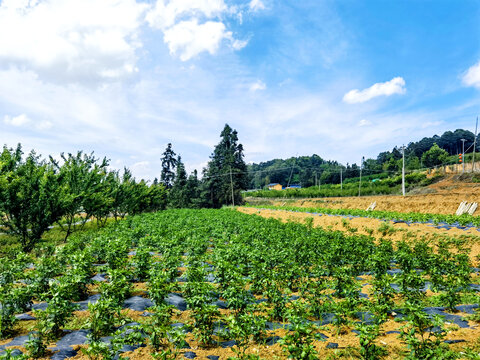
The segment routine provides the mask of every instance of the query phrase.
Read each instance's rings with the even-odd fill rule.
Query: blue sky
[[[33,148],[44,155],[83,150],[110,158],[114,168],[130,167],[137,177],[152,179],[159,174],[161,154],[169,141],[191,171],[204,167],[225,123],[238,130],[247,163],[316,153],[324,158],[352,163],[398,145],[457,128],[474,129],[475,119],[480,113],[480,2],[476,0],[334,1],[216,0],[0,0],[0,142],[11,147],[21,141],[26,151]]]

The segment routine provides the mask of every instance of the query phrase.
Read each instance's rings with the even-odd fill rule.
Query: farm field
[[[405,224],[390,226],[354,223],[359,219],[341,221],[336,225],[320,224],[309,215],[298,213],[296,221],[284,222],[253,215],[256,209],[241,208],[238,210],[173,210],[136,216],[107,226],[102,230],[74,236],[69,242],[37,258],[20,255],[15,259],[1,259],[1,348],[13,349],[40,358],[105,359],[128,356],[132,359],[167,359],[174,358],[225,359],[232,357],[247,359],[313,358],[416,359],[476,359],[480,349],[477,307],[480,284],[477,253],[478,237],[463,233],[442,234],[440,229],[401,230]]]
[[[281,208],[275,209],[248,207],[240,207],[236,210],[248,214],[253,214],[268,218],[272,218],[284,222],[296,222],[304,224],[308,221],[312,221],[313,226],[322,228],[332,231],[340,231],[352,235],[356,234],[373,237],[377,241],[384,239],[388,239],[395,243],[402,241],[423,241],[435,243],[439,239],[449,240],[450,239],[459,239],[468,243],[470,247],[469,258],[473,261],[477,261],[480,251],[480,232],[475,228],[470,228],[460,229],[455,227],[451,227],[446,231],[445,226],[436,226],[432,224],[409,223],[401,222],[396,223],[375,218],[332,216],[325,215],[321,216],[313,215],[309,213],[282,210]]]
[[[443,214],[454,214],[458,207],[461,201],[466,201],[471,202],[480,200],[480,184],[462,181],[458,181],[459,175],[450,176],[439,182],[418,190],[421,194],[415,194],[415,191],[405,197],[398,195],[386,195],[351,197],[337,197],[313,199],[266,199],[246,198],[247,202],[254,205],[258,204],[285,205],[299,207],[316,207],[340,209],[360,209],[365,210],[372,202],[377,202],[376,210],[380,210],[404,212],[413,212]]]

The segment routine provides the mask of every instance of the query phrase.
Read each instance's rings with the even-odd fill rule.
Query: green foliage
[[[156,306],[153,310],[152,316],[150,317],[150,321],[142,326],[142,330],[147,334],[150,344],[159,355],[163,353],[163,356],[171,356],[178,355],[178,349],[183,348],[186,343],[185,340],[185,335],[181,329],[171,326],[171,318],[174,312],[174,307],[163,305],[161,306]]]
[[[105,157],[100,164],[93,154],[84,154],[81,150],[75,155],[70,153],[66,155],[62,153],[61,157],[64,163],[61,165],[51,157],[50,159],[58,172],[62,188],[62,213],[63,217],[57,223],[65,233],[65,241],[69,235],[85,225],[87,220],[102,208],[108,205],[110,200],[106,196],[106,192],[104,179],[109,163]]]
[[[419,305],[407,302],[406,307],[407,316],[406,318],[407,322],[402,327],[400,337],[407,345],[409,351],[407,359],[456,359],[455,354],[449,350],[447,345],[443,343],[447,331],[444,326],[444,322],[440,316],[436,315],[432,318],[428,314],[424,313]]]
[[[221,139],[220,143],[216,145],[207,166],[204,170],[204,174],[205,180],[203,184],[204,200],[207,207],[219,208],[224,205],[232,205],[232,190],[233,192],[233,200],[236,205],[243,204],[243,199],[240,192],[247,189],[248,184],[247,167],[244,161],[243,145],[238,143],[238,132],[226,124],[220,135]]]
[[[39,310],[33,312],[38,321],[36,325],[38,331],[46,340],[55,340],[60,334],[62,329],[69,318],[73,315],[74,307],[69,299],[70,292],[67,284],[59,283],[54,283],[51,288],[49,294],[50,298],[48,304],[48,306],[45,311]]]
[[[130,282],[130,272],[125,269],[110,269],[107,273],[110,282],[105,282],[101,283],[100,288],[100,293],[104,298],[111,299],[115,305],[121,306],[126,297],[130,294],[132,286]]]
[[[172,285],[169,281],[168,274],[154,267],[151,271],[149,279],[148,288],[149,297],[150,297],[157,307],[164,304],[164,300],[171,291],[172,289]]]
[[[480,217],[466,214],[460,216],[454,215],[423,213],[412,212],[406,213],[391,211],[378,211],[380,210],[369,211],[358,209],[350,209],[324,208],[318,207],[314,208],[286,206],[261,205],[262,210],[263,209],[290,211],[318,214],[323,214],[343,216],[348,215],[370,218],[374,218],[388,220],[419,222],[427,222],[432,221],[436,223],[443,222],[450,224],[456,224],[457,222],[461,225],[466,225],[471,224],[480,227]],[[390,228],[385,228],[387,234],[392,232]],[[244,206],[257,208],[257,206],[248,204]],[[379,230],[383,233],[384,227]]]
[[[282,344],[282,350],[287,354],[289,359],[302,360],[310,360],[317,359],[317,352],[314,346],[314,340],[322,340],[322,338],[318,332],[315,325],[306,321],[303,314],[304,314],[306,310],[300,302],[294,302],[288,311],[287,316],[292,325],[291,331],[279,342]]]
[[[175,179],[175,175],[174,171],[177,165],[177,161],[175,157],[176,155],[172,148],[172,144],[168,143],[165,151],[162,155],[161,161],[162,163],[161,177],[160,180],[163,185],[168,189],[172,187],[174,179]]]
[[[193,328],[193,333],[195,337],[202,345],[206,346],[211,344],[215,341],[213,339],[215,323],[216,320],[220,314],[216,306],[214,305],[203,304],[194,308],[191,316],[193,320],[192,326]]]
[[[440,165],[446,162],[449,155],[448,152],[442,149],[441,149],[435,142],[432,147],[422,155],[421,159],[425,167],[431,167],[435,166]]]
[[[360,345],[359,352],[359,358],[366,360],[375,360],[382,359],[387,353],[386,349],[375,344],[375,340],[379,335],[379,324],[367,324],[360,322],[356,324],[355,328],[358,332],[359,344]]]
[[[396,320],[405,322],[402,336],[406,346],[393,350],[400,356],[408,344],[408,358],[452,358],[452,354],[444,342],[446,329],[424,312],[423,308],[433,303],[453,309],[457,303],[477,303],[477,297],[467,289],[471,268],[466,240],[431,241],[397,242],[395,250],[391,241],[384,239],[378,242],[370,236],[329,231],[300,223],[283,223],[276,220],[250,216],[230,209],[217,210],[170,210],[158,213],[127,217],[124,221],[112,222],[95,233],[76,234],[58,250],[48,247],[41,251],[44,255],[34,262],[34,270],[27,268],[32,259],[26,255],[0,260],[0,300],[7,315],[26,311],[32,299],[48,301],[47,310],[37,312],[36,332],[29,343],[31,356],[42,356],[46,346],[67,327],[74,329],[80,322],[81,328],[90,330],[90,343],[85,353],[92,358],[111,358],[119,355],[118,346],[124,343],[151,345],[155,358],[172,359],[180,355],[185,330],[171,325],[179,320],[175,309],[164,304],[165,297],[171,292],[180,293],[187,303],[187,326],[202,346],[210,346],[226,339],[236,339],[235,359],[257,359],[258,355],[251,349],[264,341],[267,334],[266,319],[292,323],[291,331],[282,332],[285,357],[304,359],[326,356],[324,352],[317,354],[319,338],[317,324],[329,322],[329,331],[348,332],[356,325],[360,345],[337,353],[333,351],[327,353],[367,359],[382,358],[384,349],[377,340],[381,324],[395,312],[401,315]],[[123,329],[115,334],[112,348],[103,344],[101,338],[112,334],[117,326],[133,321],[124,317],[120,309],[133,284],[139,277],[148,281],[148,294],[155,304],[151,316],[140,319],[141,325]],[[70,320],[72,301],[83,298],[94,269],[100,273],[107,272],[108,281],[100,285],[100,301],[89,305],[90,318]],[[360,296],[360,276],[371,276],[367,282],[372,285],[368,300]],[[218,299],[223,300],[231,311],[228,316],[222,316],[214,303]],[[373,314],[374,323],[357,323],[360,314]],[[427,279],[435,296],[426,298],[423,291]],[[189,281],[176,282],[180,267],[187,267],[183,276]],[[6,320],[6,337],[16,327]],[[393,277],[386,272],[392,269],[402,270]],[[93,262],[106,263],[98,268],[91,266]],[[392,283],[398,284],[401,291],[393,291]],[[129,258],[127,252],[134,249],[137,253]],[[253,299],[252,293],[264,298],[260,300]]]
[[[134,273],[136,278],[140,281],[144,281],[147,277],[152,264],[153,263],[152,256],[150,253],[150,249],[146,246],[142,244],[140,244],[136,251],[136,253],[132,259],[132,263],[134,266]]]
[[[0,312],[0,338],[5,338],[12,334],[14,325],[17,321],[15,314],[15,308],[13,304],[13,299],[9,295],[11,294],[6,294],[2,293],[0,296],[0,301],[2,305]]]
[[[81,351],[85,355],[91,360],[113,360],[118,358],[121,348],[125,345],[135,345],[143,343],[143,338],[140,327],[130,327],[128,328],[120,329],[115,332],[109,344],[102,341],[96,340],[90,341],[87,348],[82,348]]]
[[[27,349],[27,354],[28,358],[36,358],[45,357],[47,348],[46,341],[43,336],[43,329],[37,327],[38,331],[36,335],[30,335],[28,340],[25,345],[26,351]]]
[[[19,237],[24,251],[30,252],[50,226],[63,216],[63,199],[60,179],[52,166],[44,161],[40,161],[38,156],[33,151],[23,160],[20,144],[15,150],[4,147],[3,151],[0,157],[0,215],[0,231]]]
[[[253,342],[260,342],[265,335],[265,327],[266,319],[260,316],[252,314],[254,309],[250,309],[250,311],[237,313],[236,315],[230,315],[225,318],[226,326],[229,332],[227,334],[236,341],[236,348],[232,349],[236,354],[238,359],[252,359],[251,355],[247,355],[246,351],[249,345]]]
[[[88,221],[95,219],[99,225],[105,225],[111,213],[117,219],[129,214],[162,210],[166,208],[166,192],[163,185],[154,184],[149,185],[143,180],[136,182],[127,168],[122,178],[114,171],[108,172],[109,161],[105,158],[100,162],[91,154],[85,154],[80,151],[76,154],[60,155],[63,161],[62,166],[50,156],[50,161],[42,160],[32,151],[25,159],[19,144],[15,150],[4,147],[0,157],[0,218],[0,231],[19,239],[24,251],[31,251],[49,228],[54,224],[63,231],[65,241],[73,232],[84,229]]]
[[[471,265],[467,254],[459,253],[450,248],[450,244],[440,241],[438,248],[437,253],[432,255],[429,263],[427,269],[429,275],[432,283],[432,290],[437,292],[441,291],[440,297],[443,304],[445,304],[449,310],[455,312],[455,306],[459,304],[461,299],[461,292],[466,291],[470,282],[470,277]]]
[[[102,336],[105,336],[114,330],[115,326],[121,319],[121,308],[112,298],[102,298],[95,303],[88,304],[89,316],[88,321],[86,325],[90,331],[89,337],[93,343],[98,342]]]

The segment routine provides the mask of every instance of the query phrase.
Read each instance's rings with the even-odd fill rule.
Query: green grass
[[[35,255],[39,255],[44,252],[44,249],[51,247],[55,247],[64,243],[65,233],[60,227],[56,226],[48,231],[47,231],[36,245],[33,251]],[[15,255],[22,251],[21,243],[18,237],[8,234],[0,233],[0,257]],[[78,230],[73,234],[69,237],[75,236],[77,234],[84,234],[88,232],[96,231],[100,228],[96,221],[87,222],[81,230]],[[116,221],[112,218],[107,220],[107,223]]]

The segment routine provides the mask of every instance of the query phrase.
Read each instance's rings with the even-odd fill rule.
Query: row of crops
[[[384,358],[432,359],[479,358],[475,343],[468,342],[458,349],[449,338],[459,328],[471,329],[472,321],[480,321],[480,315],[474,311],[478,303],[476,270],[468,257],[469,248],[463,242],[442,240],[436,244],[381,241],[362,235],[348,236],[340,232],[330,232],[307,225],[280,222],[225,209],[221,210],[173,210],[131,217],[98,231],[76,236],[67,244],[36,259],[21,254],[14,259],[0,259],[0,334],[4,360],[12,357],[64,359],[73,356],[95,359],[113,359],[128,351],[141,352],[142,357],[161,359],[184,357],[253,359],[283,357],[296,359],[341,358],[379,359]],[[391,348],[382,340],[387,333],[399,341],[400,347]],[[348,347],[339,341],[342,337],[355,339]]]
[[[435,225],[451,225],[466,228],[475,227],[480,229],[480,217],[467,214],[460,215],[436,214],[427,213],[409,212],[408,213],[392,211],[367,210],[355,209],[338,209],[334,208],[308,207],[281,206],[269,205],[262,205],[260,206],[247,204],[247,206],[264,209],[275,210],[281,210],[307,213],[315,215],[328,215],[371,218],[401,222],[414,223],[429,223]]]

